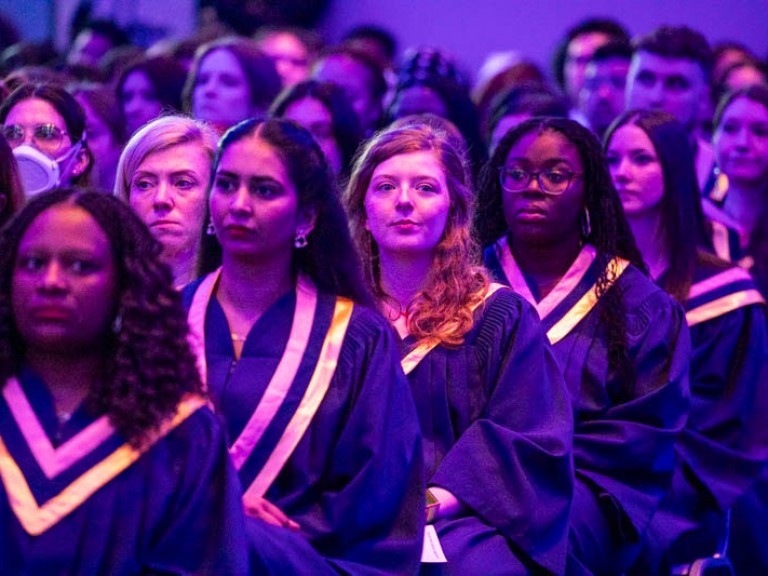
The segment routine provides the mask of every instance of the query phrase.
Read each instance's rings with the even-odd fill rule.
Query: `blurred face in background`
[[[156,118],[162,113],[162,106],[151,80],[144,70],[135,70],[126,77],[119,96],[121,106],[126,123],[126,134],[131,135],[143,125]]]
[[[591,128],[596,134],[601,135],[605,132],[613,120],[619,116],[624,110],[626,81],[629,65],[629,60],[620,57],[597,61],[591,61],[586,67],[583,85],[579,95],[579,107],[582,112],[589,122]]]
[[[761,103],[750,99],[745,96],[741,96],[734,99],[723,112],[721,120],[715,131],[713,140],[717,162],[720,170],[726,174],[730,180],[752,186],[761,186],[765,188],[768,183],[768,109]]]
[[[585,70],[595,51],[601,46],[607,43],[610,39],[608,35],[602,32],[591,32],[577,36],[568,44],[564,68],[564,89],[571,102],[577,102],[579,93],[583,85]]]
[[[309,131],[322,150],[333,174],[338,175],[342,167],[342,157],[334,133],[333,119],[330,112],[320,100],[310,97],[305,97],[290,104],[285,111],[284,118],[295,121]]]
[[[251,93],[247,78],[237,58],[226,48],[218,48],[207,54],[200,63],[193,91],[192,100],[193,116],[225,128],[231,127],[241,121],[251,117],[255,112],[251,98]]]
[[[307,48],[296,35],[287,32],[275,32],[259,40],[259,49],[274,62],[276,69],[282,80],[283,87],[287,87],[307,79],[309,75],[310,54]]]

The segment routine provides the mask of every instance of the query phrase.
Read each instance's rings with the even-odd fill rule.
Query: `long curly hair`
[[[433,152],[443,168],[450,196],[450,207],[445,229],[434,253],[433,262],[425,287],[406,307],[408,330],[419,339],[436,339],[445,346],[459,346],[473,324],[472,308],[481,300],[489,282],[485,269],[480,265],[479,248],[471,232],[474,204],[474,196],[465,158],[452,144],[452,135],[434,125],[423,124],[391,128],[377,134],[362,149],[356,160],[345,197],[353,237],[364,260],[366,278],[376,298],[381,301],[392,298],[382,289],[379,249],[371,234],[366,229],[365,197],[373,174],[378,165],[394,156],[419,152]]]
[[[490,245],[503,235],[509,234],[509,227],[504,218],[501,186],[498,175],[500,167],[504,165],[513,146],[523,137],[532,132],[542,133],[549,131],[559,133],[575,146],[582,161],[585,205],[590,215],[591,231],[581,239],[597,248],[597,261],[601,271],[597,281],[597,294],[604,304],[600,309],[600,320],[605,329],[609,354],[609,366],[634,382],[634,368],[628,356],[627,342],[626,314],[621,287],[617,284],[611,288],[613,277],[608,268],[609,261],[615,256],[623,257],[646,274],[646,267],[638,249],[607,167],[601,145],[596,136],[576,122],[567,118],[540,117],[527,120],[509,131],[500,142],[491,159],[481,173],[479,193],[479,206],[477,225],[482,246]]]
[[[32,199],[0,235],[0,382],[4,382],[18,371],[25,358],[25,344],[16,327],[11,302],[11,278],[20,241],[28,228],[40,214],[55,205],[70,204],[86,210],[104,231],[109,239],[117,269],[118,286],[117,313],[120,317],[119,330],[105,333],[104,376],[88,392],[85,403],[92,412],[106,414],[114,427],[133,445],[140,446],[164,420],[173,414],[182,396],[188,393],[201,393],[202,386],[193,355],[187,343],[187,322],[180,295],[173,287],[170,270],[159,260],[160,245],[128,206],[114,196],[73,188],[62,188],[39,195]]]
[[[242,122],[228,130],[221,139],[214,159],[209,190],[212,186],[222,158],[232,144],[246,138],[258,138],[270,146],[280,158],[296,191],[299,209],[314,211],[316,224],[307,236],[308,246],[293,251],[293,271],[303,273],[310,277],[321,291],[347,297],[359,303],[370,306],[374,304],[363,280],[360,258],[351,239],[343,207],[335,189],[334,178],[322,151],[309,132],[294,121],[282,119],[271,119],[264,121],[252,119]],[[203,240],[200,273],[206,273],[211,271],[215,262],[220,259],[221,247],[212,235],[206,235]]]

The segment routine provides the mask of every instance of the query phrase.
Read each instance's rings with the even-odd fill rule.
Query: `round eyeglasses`
[[[42,151],[54,156],[62,147],[68,134],[52,124],[40,124],[26,127],[16,124],[11,125],[3,125],[0,131],[11,148],[16,148],[24,143],[27,130],[30,130],[32,135],[32,141],[36,147]]]
[[[574,179],[582,176],[582,174],[561,168],[555,168],[542,170],[534,172],[525,170],[521,168],[508,168],[503,166],[499,168],[500,179],[500,183],[503,189],[509,192],[521,192],[526,190],[533,179],[535,178],[541,191],[551,195],[558,195],[563,193],[567,190]]]

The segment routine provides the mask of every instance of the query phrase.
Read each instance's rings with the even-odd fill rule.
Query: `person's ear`
[[[78,177],[85,172],[92,161],[91,153],[88,149],[83,147],[77,152],[71,172],[71,178],[73,179]]]

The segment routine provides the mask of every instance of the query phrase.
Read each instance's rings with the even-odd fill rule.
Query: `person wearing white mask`
[[[62,88],[51,85],[26,84],[19,87],[10,94],[0,107],[0,132],[12,149],[17,161],[24,191],[27,198],[58,186],[87,185],[93,159],[85,138],[86,119],[82,108],[73,97]]]

